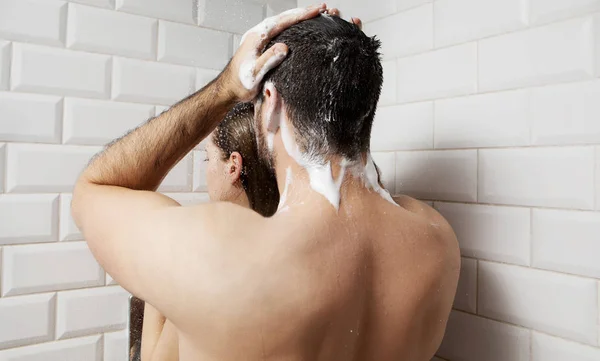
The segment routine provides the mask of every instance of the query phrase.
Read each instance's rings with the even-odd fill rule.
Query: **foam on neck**
[[[378,176],[376,168],[374,162],[370,153],[368,153],[366,163],[364,169],[364,176],[365,186],[370,189],[372,189],[376,192],[386,200],[397,206],[397,203],[393,199],[387,190],[381,187],[378,180]]]
[[[284,207],[287,200],[287,197],[288,189],[292,181],[292,172],[291,167],[288,166],[286,169],[286,180],[283,192],[281,195],[280,200],[278,207],[277,212],[282,211],[283,211],[288,207]]]

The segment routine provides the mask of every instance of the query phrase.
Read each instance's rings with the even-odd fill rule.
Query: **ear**
[[[272,133],[276,133],[279,128],[280,124],[280,120],[282,112],[282,101],[281,97],[279,93],[272,82],[266,82],[264,88],[264,97],[265,117],[266,127],[268,132]]]
[[[232,152],[228,160],[226,172],[227,172],[227,177],[231,184],[235,184],[240,180],[243,164],[243,160],[241,154],[238,152]]]

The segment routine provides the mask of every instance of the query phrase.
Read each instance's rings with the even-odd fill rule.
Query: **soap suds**
[[[287,197],[288,189],[292,181],[292,172],[291,167],[288,166],[286,169],[286,180],[283,192],[280,197],[280,201],[277,210],[278,212],[282,210],[287,207],[284,207],[287,200]]]
[[[387,190],[381,187],[378,180],[378,176],[376,168],[371,155],[370,152],[367,156],[367,161],[364,169],[365,183],[366,187],[372,189],[376,192],[386,200],[397,206],[397,203],[393,199]]]

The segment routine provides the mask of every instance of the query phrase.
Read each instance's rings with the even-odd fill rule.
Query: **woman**
[[[226,201],[250,208],[266,217],[271,217],[276,211],[280,200],[274,171],[259,156],[256,136],[253,125],[254,119],[254,110],[251,103],[240,103],[231,110],[208,138],[206,149],[207,188],[211,201]],[[171,323],[155,309],[141,300],[133,297],[130,312],[130,360],[139,361],[151,361],[155,360],[174,361],[179,360],[177,331]]]

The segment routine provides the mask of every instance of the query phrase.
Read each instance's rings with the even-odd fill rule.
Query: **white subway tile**
[[[165,105],[169,105],[178,101],[194,91],[195,72],[194,68],[177,65],[166,64],[121,58],[114,58],[113,79],[113,99],[121,101],[127,101]]]
[[[70,4],[68,20],[67,47],[74,49],[153,60],[156,58],[158,20],[114,11],[74,4]]]
[[[104,334],[104,361],[123,361],[129,359],[129,330],[122,330],[124,331],[113,332]]]
[[[541,268],[593,277],[600,278],[600,264],[597,259],[600,254],[600,243],[597,238],[600,233],[600,212],[588,212],[534,209],[532,221],[532,265],[536,267]]]
[[[532,24],[540,24],[596,12],[600,10],[600,1],[596,0],[531,0],[531,20]]]
[[[220,70],[224,68],[231,56],[231,34],[225,32],[200,28],[196,26],[175,23],[161,20],[159,26],[158,61],[174,63],[179,64]]]
[[[386,190],[392,195],[396,194],[395,187],[395,153],[391,152],[375,152],[371,154],[374,162],[375,162],[381,174],[381,181]]]
[[[475,314],[476,310],[477,275],[477,259],[461,258],[461,269],[456,294],[453,306],[456,309]]]
[[[293,9],[298,7],[297,0],[277,0],[275,1],[267,1],[265,5],[266,11],[266,17],[270,17],[281,13],[287,10]]]
[[[536,332],[532,332],[532,361],[564,361],[568,360],[579,361],[595,361],[600,360],[600,349],[584,345],[563,339]]]
[[[19,41],[39,43],[56,46],[64,46],[67,8],[67,4],[65,1],[43,0],[4,0],[0,2],[0,38]]]
[[[596,281],[579,277],[515,266],[479,261],[478,288],[478,313],[482,315],[563,337],[591,344],[597,344],[597,318]]]
[[[443,200],[475,202],[477,198],[477,150],[453,150],[451,151],[409,151],[396,153],[396,193],[410,195],[417,198]]]
[[[234,33],[242,34],[263,20],[263,6],[257,2],[241,0],[198,0],[198,25],[203,27],[226,31]]]
[[[209,197],[207,193],[165,193],[163,194],[173,199],[179,203],[183,206],[191,206],[206,203],[210,201]]]
[[[97,361],[101,361],[103,352],[102,339],[100,335],[88,337],[48,343],[5,350],[0,351],[0,360],[5,361]]]
[[[117,283],[107,272],[105,276],[106,277],[106,281],[105,284],[108,285],[117,285]]]
[[[241,42],[242,36],[238,34],[233,34],[233,36],[232,41],[233,39],[232,48],[232,56],[233,56],[239,47],[239,46]]]
[[[207,162],[204,160],[208,157],[205,151],[193,151],[193,163],[194,167],[193,178],[193,192],[207,192],[206,172]]]
[[[47,47],[14,43],[12,47],[13,57],[11,76],[12,90],[28,92],[35,92],[88,97],[93,98],[108,98],[110,87],[110,56],[65,50]]]
[[[29,94],[22,94],[11,92],[0,92],[0,141],[7,141],[60,143],[61,134],[62,110],[62,98],[55,96],[49,96]]]
[[[164,179],[158,190],[162,192],[188,192],[192,190],[193,158],[192,154],[187,154],[179,163],[174,166]]]
[[[40,294],[38,295],[0,298],[0,321],[2,325],[0,328],[0,349],[16,347],[36,343],[50,341],[54,339],[55,310],[56,294]]]
[[[2,219],[2,225],[0,228],[0,245],[5,244],[14,244],[44,242],[53,242],[57,240],[58,232],[58,221],[59,217],[58,210],[58,195],[54,194],[0,194],[0,219]]]
[[[69,2],[71,2],[80,3],[86,5],[90,5],[105,8],[114,9],[115,6],[114,1],[116,0],[69,0]]]
[[[76,180],[80,173],[88,163],[92,156],[102,148],[96,147],[32,144],[7,144],[7,177],[6,192],[67,192],[71,191]]]
[[[397,12],[403,11],[424,4],[433,2],[435,0],[396,0]]]
[[[345,19],[349,21],[351,17],[360,17],[363,22],[370,22],[370,21],[394,14],[396,11],[396,7],[395,0],[373,0],[367,3],[363,0],[331,0],[326,2],[329,8],[337,8],[341,11],[340,15]],[[314,1],[299,1],[297,6],[308,6],[318,4]]]
[[[370,36],[376,36],[380,39],[382,44],[380,51],[384,59],[391,59],[429,50],[433,48],[433,12],[431,4],[427,4],[408,11],[399,13],[365,24],[364,28],[364,32]],[[362,18],[362,13],[356,15]]]
[[[92,145],[103,145],[123,135],[128,131],[135,128],[149,119],[154,116],[155,110],[154,105],[120,103],[120,102],[105,101],[71,98],[64,99],[64,129],[63,142],[67,144]]]
[[[596,210],[600,210],[600,147],[596,147],[595,166],[595,191],[596,197],[595,208]]]
[[[6,152],[6,148],[5,144],[1,143],[0,144],[0,194],[4,192],[5,190],[4,182],[5,176],[5,163],[6,155],[5,157]]]
[[[528,25],[528,0],[505,0],[501,1],[493,0],[436,0],[434,4],[435,38],[435,46],[440,47],[477,39],[518,29]]]
[[[116,9],[122,11],[146,16],[193,24],[195,23],[195,11],[194,0],[171,0],[167,1],[161,0],[116,0]]]
[[[486,91],[546,84],[579,80],[593,77],[594,70],[593,22],[591,18],[583,18],[501,36],[483,40],[479,42],[479,91]]]
[[[196,90],[200,90],[201,89],[217,77],[220,73],[221,72],[216,70],[202,69],[196,69]]]
[[[371,136],[371,150],[376,151],[387,151],[417,149],[433,149],[433,102],[420,103],[382,107],[377,109],[373,125]]]
[[[10,70],[11,54],[11,43],[9,42],[0,40],[0,90],[8,89],[9,87]]]
[[[532,103],[531,107],[532,121],[532,143],[538,145],[556,145],[589,144],[600,143],[600,103],[596,100],[600,99],[600,79],[589,82],[564,84],[555,86],[537,88],[532,91]]]
[[[83,236],[75,223],[71,214],[71,208],[72,194],[67,194],[65,193],[60,195],[60,215],[59,238],[60,241],[67,241],[84,240]]]
[[[457,311],[452,311],[449,318],[444,340],[438,352],[438,356],[448,359],[458,361],[530,361],[530,330],[498,322]]]
[[[383,70],[383,83],[379,100],[378,105],[380,106],[391,105],[396,103],[396,80],[397,76],[396,67],[396,60],[390,60],[388,61],[383,61],[381,62]]]
[[[104,285],[104,272],[92,255],[85,242],[67,242],[65,243],[55,243],[31,245],[6,246],[3,250],[2,296],[9,296],[30,293],[51,291]]]
[[[491,147],[498,146],[521,146],[529,144],[530,130],[529,112],[530,92],[526,90],[513,91],[439,100],[435,102],[435,148],[444,148]]]
[[[581,209],[592,209],[594,201],[593,179],[594,175],[594,151],[592,147],[559,147],[555,148],[505,149],[487,149],[479,150],[479,186],[478,193],[480,202],[534,206],[563,207]]]
[[[56,337],[60,339],[76,337],[124,329],[127,325],[129,306],[128,298],[129,294],[120,287],[104,287],[61,292],[58,293],[57,302],[57,316]]]
[[[530,210],[526,208],[518,208],[510,207],[436,202],[435,207],[449,222],[457,236],[462,254],[469,257],[525,265],[529,265],[530,261]]]
[[[477,43],[469,43],[462,45],[444,49],[406,58],[399,59],[397,63],[397,102],[406,102],[471,94],[477,90]]]

